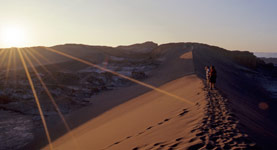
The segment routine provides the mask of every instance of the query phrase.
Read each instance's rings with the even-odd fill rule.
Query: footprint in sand
[[[179,114],[180,117],[183,116],[188,112],[187,109],[183,109],[183,112]]]
[[[181,144],[181,142],[177,142],[179,143],[176,143],[170,146],[171,147],[167,150],[172,150],[180,144]]]
[[[155,148],[158,149],[162,148],[161,147],[160,145],[161,145],[165,142],[159,142],[154,144],[152,144],[154,145],[149,148],[146,150],[150,150]],[[158,147],[159,148],[157,148],[157,147]]]
[[[156,143],[153,145],[154,147],[159,145],[162,144],[161,141],[160,143]]]
[[[174,141],[179,141],[183,139],[182,136],[181,138],[178,138]]]
[[[169,120],[168,118],[163,121],[166,122],[170,120],[170,118]]]
[[[142,132],[138,133],[138,135],[140,135],[144,133],[145,132]]]
[[[165,149],[170,150],[178,149],[177,147],[181,144],[183,139],[185,138],[181,137],[174,140],[165,142],[158,142],[154,144],[150,147],[145,150],[149,150],[154,149],[157,150],[161,150]]]
[[[162,125],[164,123],[169,121],[171,119],[167,118],[165,119],[164,120],[164,121],[158,123],[158,125]]]
[[[116,145],[120,143],[120,141],[116,142],[112,145]]]
[[[228,106],[228,100],[221,96],[217,91],[207,92],[207,98],[208,102],[205,109],[206,113],[201,123],[190,132],[196,132],[196,137],[192,138],[189,142],[193,142],[197,139],[201,139],[201,142],[193,145],[188,148],[189,150],[206,149],[229,149],[233,148],[244,149],[255,149],[257,148],[255,143],[248,139],[246,135],[241,132],[237,127],[238,121],[235,116],[230,110]]]
[[[164,123],[169,121],[170,119],[171,121],[171,118],[167,118],[165,119],[161,122],[160,122],[155,126],[150,126],[143,131],[138,133],[136,136],[138,136],[146,132],[146,131],[151,129],[159,125],[165,124]],[[125,140],[127,140],[133,137],[131,136],[127,136],[124,140],[116,142],[113,144],[108,147],[110,147],[118,144],[124,141]],[[182,113],[186,114],[185,113],[187,112],[185,108]],[[178,139],[175,140],[178,141],[182,140],[182,138],[178,138]],[[135,149],[139,149],[139,147],[134,147],[136,148],[132,148]],[[162,145],[160,145],[160,148],[164,146]],[[158,145],[162,143],[156,143]]]
[[[159,122],[158,125],[161,125],[165,122]]]
[[[192,146],[189,147],[188,150],[197,150],[201,148],[206,144],[202,143],[199,143],[197,144],[196,144]]]

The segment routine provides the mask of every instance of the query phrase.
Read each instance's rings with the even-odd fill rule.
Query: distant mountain
[[[111,61],[118,58],[131,59],[131,61],[134,61],[145,58],[150,52],[158,46],[158,44],[151,42],[147,42],[143,43],[135,44],[131,45],[114,47],[102,46],[95,46],[79,44],[70,44],[58,45],[50,47],[39,46],[37,47],[30,47],[20,48],[23,52],[36,58],[40,60],[40,64],[36,61],[33,62],[34,66],[40,65],[41,64],[46,65],[72,61],[72,60],[68,58],[48,50],[49,48],[61,52],[66,53],[75,57],[76,57],[88,60],[94,63],[101,63],[107,59]],[[16,50],[18,48],[8,48],[6,49],[0,49],[0,64],[1,70],[6,69],[8,65],[10,69],[17,68],[22,68],[21,61],[11,61],[12,65],[9,65],[9,55],[13,56],[12,59],[16,60],[20,60],[18,54]]]
[[[254,56],[255,55],[258,57],[272,58],[277,58],[277,52],[254,52]]]
[[[255,52],[254,55],[255,55],[261,59],[266,63],[271,63],[275,65],[276,67],[277,65],[277,51],[276,53],[272,52],[271,53],[267,52]]]
[[[267,63],[273,63],[276,67],[277,65],[277,58],[268,58],[262,57],[261,59]]]
[[[130,53],[134,52],[141,53],[147,53],[151,52],[154,48],[158,47],[158,44],[157,44],[153,42],[146,42],[144,43],[136,44],[125,46],[119,46],[116,48],[120,49],[125,50]]]

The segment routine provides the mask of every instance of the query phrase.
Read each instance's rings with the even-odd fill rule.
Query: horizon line
[[[116,48],[120,46],[129,46],[137,44],[141,44],[145,43],[150,42],[157,44],[159,46],[164,44],[177,43],[190,43],[201,44],[205,44],[210,46],[214,46],[225,49],[225,50],[234,51],[246,51],[256,53],[277,53],[277,51],[257,51],[245,50],[233,49],[229,49],[219,46],[206,43],[198,42],[177,42],[179,41],[172,42],[160,43],[152,41],[149,40],[149,41],[133,43],[134,44],[120,44],[116,46],[106,45],[99,44],[91,45],[93,44],[77,43],[70,42],[66,43],[58,44],[46,46],[40,45],[25,46],[21,46],[15,47],[17,46],[9,47],[0,47],[0,50],[5,49],[22,48],[22,49],[25,48],[42,47],[52,47],[66,45],[71,45],[69,44],[76,45],[93,46],[98,46],[109,47]]]

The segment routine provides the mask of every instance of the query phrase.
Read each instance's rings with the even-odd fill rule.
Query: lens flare
[[[41,117],[44,128],[47,138],[49,144],[50,150],[53,150],[53,148],[49,132],[46,122],[43,112],[41,108],[41,106],[38,98],[37,93],[36,91],[32,80],[27,66],[22,54],[22,53],[20,49],[17,49],[20,59],[23,65],[23,67],[25,71],[27,77],[31,88],[33,93],[34,98],[38,108],[40,116]]]

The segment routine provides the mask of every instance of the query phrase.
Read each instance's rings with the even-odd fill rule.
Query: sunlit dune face
[[[25,43],[27,39],[26,38],[26,34],[24,29],[20,27],[16,26],[9,26],[5,27],[2,27],[0,31],[1,37],[1,43],[4,43],[0,47],[17,47],[24,46]]]

